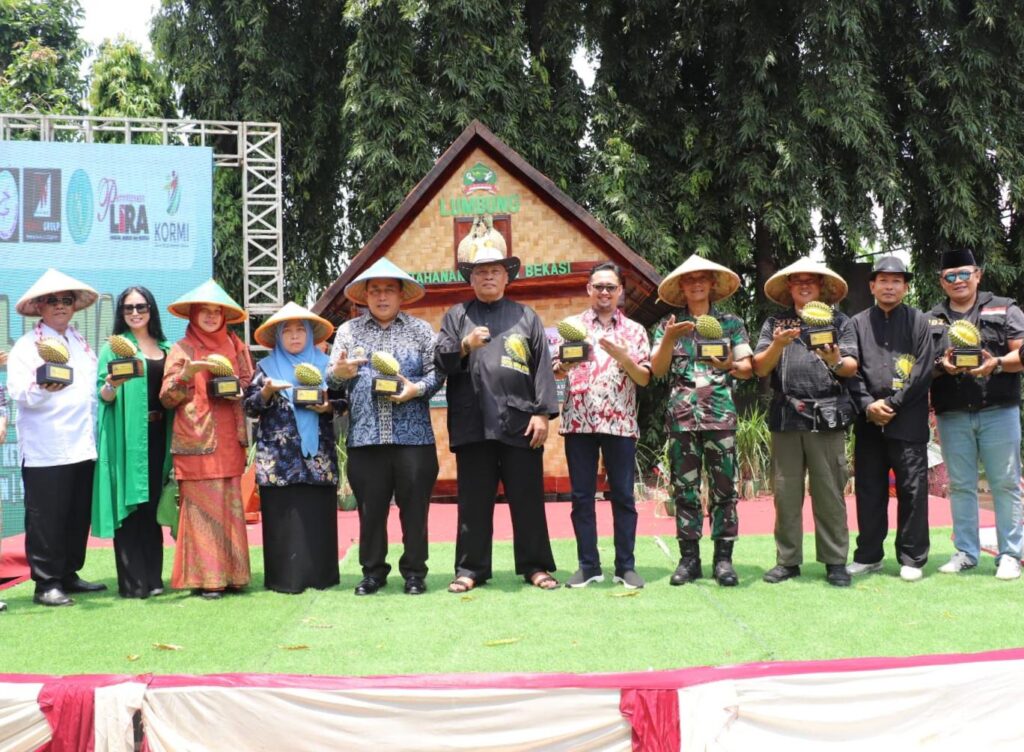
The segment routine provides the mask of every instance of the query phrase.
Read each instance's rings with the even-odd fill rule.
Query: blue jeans
[[[955,547],[977,562],[980,556],[979,521],[977,490],[979,456],[984,468],[993,498],[999,555],[1009,555],[1019,560],[1022,553],[1022,520],[1020,487],[1021,475],[1021,437],[1019,407],[991,407],[977,412],[957,411],[947,412],[937,416],[942,452],[950,480],[950,497]]]
[[[626,571],[635,569],[634,551],[638,516],[636,511],[634,493],[636,438],[606,434],[566,434],[564,446],[570,475],[572,502],[571,519],[576,537],[579,566],[588,576],[600,572],[601,566],[597,543],[597,530],[595,503],[598,458],[599,450],[603,457],[611,493],[615,552],[615,574],[620,576]]]

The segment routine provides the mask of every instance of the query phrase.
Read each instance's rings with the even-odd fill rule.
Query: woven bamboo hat
[[[329,338],[334,330],[334,326],[328,321],[305,308],[293,302],[288,302],[282,308],[256,329],[253,335],[254,340],[259,344],[270,349],[274,347],[276,343],[278,325],[284,322],[294,320],[306,320],[310,322],[313,332],[314,344],[318,344]]]
[[[224,311],[225,320],[227,324],[236,324],[245,321],[248,317],[246,311],[227,294],[214,280],[210,279],[182,296],[168,306],[169,312],[180,318],[189,319],[191,307],[195,305],[211,305],[220,306]]]
[[[345,287],[344,294],[346,298],[360,306],[366,306],[367,302],[366,288],[370,280],[377,279],[395,279],[401,283],[403,303],[410,303],[420,300],[426,293],[424,286],[418,282],[410,275],[386,258],[381,258],[370,267],[359,275]]]
[[[736,273],[721,265],[694,254],[687,259],[663,279],[658,288],[658,298],[674,306],[679,307],[685,306],[686,301],[678,281],[686,274],[704,271],[711,272],[714,276],[714,285],[708,299],[712,302],[723,300],[734,294],[740,286],[740,278]]]
[[[23,295],[16,304],[16,312],[24,316],[41,316],[37,299],[59,292],[70,291],[75,293],[74,311],[78,311],[86,308],[94,304],[99,296],[98,292],[90,286],[55,269],[49,268]]]
[[[790,265],[780,270],[767,280],[764,287],[765,296],[782,307],[788,307],[794,304],[788,286],[788,276],[795,274],[815,274],[822,275],[823,281],[819,300],[832,306],[847,297],[848,286],[844,279],[822,263],[814,261],[807,257],[802,257]]]

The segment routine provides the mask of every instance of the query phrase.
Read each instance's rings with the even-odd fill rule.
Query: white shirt
[[[72,384],[57,392],[47,392],[36,383],[36,370],[43,362],[36,350],[36,333],[34,328],[19,338],[9,354],[7,387],[11,399],[17,406],[16,426],[20,461],[27,467],[42,467],[73,464],[96,458],[95,432],[97,404],[97,369],[96,356],[68,331],[63,336],[43,323],[41,335],[59,339],[65,343],[70,355],[69,364],[74,370]]]

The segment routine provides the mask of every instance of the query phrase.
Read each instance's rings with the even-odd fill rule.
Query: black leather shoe
[[[776,584],[792,578],[800,576],[800,566],[795,566],[777,565],[765,573],[762,578],[764,582],[771,584]]]
[[[365,577],[354,590],[354,595],[361,596],[372,595],[385,586],[385,582],[372,577]]]
[[[46,606],[69,606],[74,604],[74,600],[66,595],[64,591],[58,587],[53,587],[40,593],[37,592],[33,597],[33,601],[38,604]]]
[[[405,580],[404,593],[412,595],[417,595],[424,594],[427,588],[424,579],[420,577],[412,576]]]
[[[77,577],[63,584],[63,591],[71,593],[85,593],[107,591],[106,584],[89,582]]]
[[[224,595],[223,591],[217,590],[200,590],[198,593],[201,598],[208,600],[214,600],[221,599]]]
[[[847,587],[851,586],[851,575],[847,572],[845,564],[828,564],[826,567],[826,579],[830,585],[838,587]]]

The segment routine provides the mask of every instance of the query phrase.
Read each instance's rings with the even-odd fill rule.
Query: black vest
[[[934,378],[931,388],[931,404],[937,414],[953,410],[975,411],[989,407],[1019,405],[1021,386],[1020,373],[1004,373],[980,379],[967,375],[950,376],[944,372]],[[1006,310],[1015,303],[1013,299],[995,296],[988,292],[979,292],[977,308],[965,318],[980,329],[983,348],[996,357],[1009,353],[1009,346],[1006,327]],[[952,320],[947,300],[933,308],[929,313],[932,334],[937,352],[941,353],[949,346],[947,331]]]

